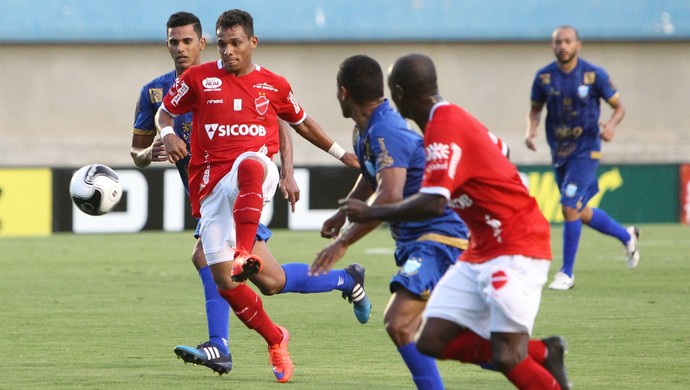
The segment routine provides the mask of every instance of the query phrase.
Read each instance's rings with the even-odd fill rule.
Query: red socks
[[[220,295],[227,301],[235,314],[248,328],[257,331],[266,341],[270,345],[280,344],[283,336],[279,329],[272,321],[266,312],[264,311],[262,301],[258,295],[249,287],[243,283],[236,288],[229,290],[219,290]]]
[[[530,357],[528,356],[509,371],[506,376],[519,390],[539,390],[550,389],[561,390],[560,386],[548,371]]]
[[[239,193],[233,207],[233,214],[236,226],[236,248],[251,252],[254,245],[257,230],[260,219],[263,206],[263,199],[262,186],[264,175],[264,168],[261,162],[251,159],[244,159],[240,164],[238,168],[238,177]]]
[[[464,363],[484,364],[492,362],[492,351],[491,342],[483,338],[477,334],[468,330],[461,332],[452,340],[448,344],[439,358],[442,359],[449,359],[458,360]]]

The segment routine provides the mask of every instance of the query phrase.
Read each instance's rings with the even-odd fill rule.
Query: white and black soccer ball
[[[112,168],[102,164],[91,164],[80,168],[72,176],[69,189],[72,200],[77,207],[84,213],[95,216],[105,214],[112,210],[120,201],[122,194],[122,187],[119,182],[119,178]]]

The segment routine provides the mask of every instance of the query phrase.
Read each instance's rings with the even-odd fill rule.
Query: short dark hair
[[[216,32],[220,29],[227,29],[238,26],[242,27],[248,38],[254,36],[253,17],[248,12],[237,9],[232,10],[226,11],[219,16],[216,25]]]
[[[176,27],[180,27],[189,25],[193,25],[193,29],[197,34],[200,39],[202,35],[202,28],[201,23],[198,17],[192,13],[186,12],[178,12],[171,15],[167,21],[166,28],[168,29]]]
[[[415,53],[404,56],[398,59],[394,65],[389,78],[389,83],[400,85],[406,92],[406,94],[421,96],[428,96],[438,93],[437,78],[435,67],[431,58],[425,55]]]
[[[384,96],[384,87],[383,74],[379,63],[372,58],[365,55],[355,55],[344,60],[341,65],[337,77],[338,87],[343,86],[347,88],[350,95],[355,103],[362,103],[378,99]]]

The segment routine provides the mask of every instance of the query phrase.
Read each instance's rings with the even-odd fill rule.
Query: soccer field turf
[[[171,351],[176,344],[195,345],[207,339],[202,287],[189,258],[194,242],[190,232],[95,235],[58,234],[39,238],[0,238],[0,389],[110,388],[115,389],[258,389],[288,387],[295,389],[414,389],[410,376],[383,328],[382,317],[389,296],[388,279],[397,271],[392,259],[393,243],[386,229],[379,229],[351,248],[338,267],[357,261],[366,267],[366,288],[374,306],[370,323],[361,326],[354,317],[351,306],[337,292],[309,295],[291,294],[263,298],[268,315],[291,331],[290,350],[296,370],[289,385],[275,383],[267,358],[265,341],[233,317],[231,321],[231,347],[234,365],[230,374],[220,377],[206,368],[183,364]],[[570,346],[565,360],[576,389],[690,389],[690,261],[690,227],[677,225],[641,225],[641,263],[635,271],[627,270],[622,246],[612,238],[584,229],[576,267],[576,287],[566,292],[544,290],[541,308],[533,336],[564,335]],[[280,262],[310,262],[327,241],[314,232],[275,231],[269,245]],[[447,389],[508,389],[513,388],[501,374],[445,360],[439,364]],[[561,228],[552,228],[554,259],[550,277],[561,264]]]

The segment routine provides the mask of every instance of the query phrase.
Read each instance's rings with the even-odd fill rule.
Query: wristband
[[[160,131],[160,138],[162,139],[166,136],[170,134],[175,134],[175,133],[174,129],[170,126],[164,126]]]
[[[330,148],[329,147],[328,153],[334,157],[339,160],[345,155],[346,151],[346,150],[341,147],[337,142],[334,142]]]

